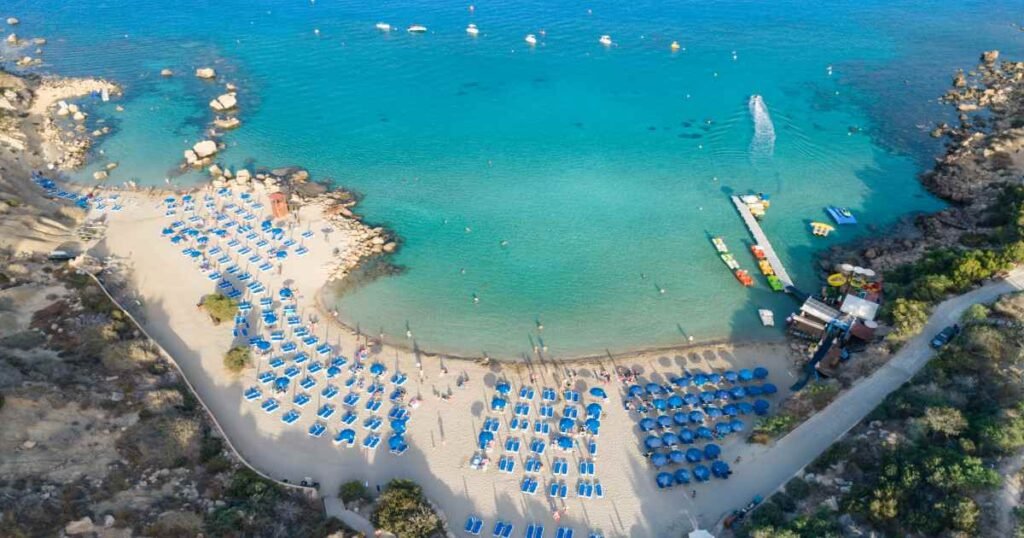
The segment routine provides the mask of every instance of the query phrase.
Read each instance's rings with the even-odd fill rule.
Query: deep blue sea
[[[880,230],[908,213],[942,207],[915,180],[941,149],[926,131],[948,111],[937,102],[956,68],[974,66],[982,49],[1000,48],[1006,56],[1024,58],[1024,34],[1012,23],[1024,23],[1020,1],[657,2],[481,1],[452,1],[228,0],[216,1],[6,0],[0,15],[20,17],[19,36],[46,38],[43,72],[110,77],[126,87],[123,112],[88,102],[93,121],[114,125],[116,132],[95,147],[96,164],[76,176],[84,181],[107,160],[121,163],[110,180],[185,184],[200,176],[173,174],[184,150],[200,139],[212,116],[206,104],[224,88],[190,76],[195,67],[214,66],[221,80],[239,85],[243,128],[227,135],[223,164],[276,167],[297,164],[366,196],[358,210],[371,222],[389,225],[404,241],[394,261],[406,269],[402,275],[378,279],[338,299],[341,317],[367,331],[404,339],[407,325],[421,349],[515,357],[542,343],[555,356],[590,354],[729,337],[769,339],[782,331],[760,327],[755,309],[771,306],[780,322],[793,306],[790,299],[770,292],[761,278],[753,289],[742,289],[715,254],[706,234],[722,235],[745,267],[755,269],[746,249],[749,237],[726,194],[765,191],[774,200],[764,225],[799,288],[812,292],[819,286],[811,260],[816,250]],[[822,209],[830,203],[850,207],[862,223],[825,239],[811,238],[806,222],[826,219]],[[751,94],[762,95],[767,110],[756,122],[748,104]],[[428,33],[413,36],[404,29],[414,22],[428,27]],[[397,30],[383,34],[373,26],[388,22]],[[179,74],[170,80],[158,76],[165,66]],[[481,30],[475,39],[464,30],[471,22]],[[523,41],[530,32],[538,37],[534,48]],[[610,48],[597,42],[601,34],[612,37]]]

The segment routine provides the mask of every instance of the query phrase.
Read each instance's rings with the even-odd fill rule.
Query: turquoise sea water
[[[955,68],[972,66],[982,49],[999,48],[1008,56],[1024,57],[1019,2],[729,2],[476,2],[417,1],[343,2],[337,0],[128,2],[67,0],[13,0],[3,9],[23,20],[18,35],[47,37],[45,71],[108,76],[126,85],[125,112],[103,106],[97,116],[118,129],[97,148],[98,167],[106,158],[121,163],[113,178],[161,185],[211,119],[205,104],[223,88],[191,77],[193,68],[212,64],[224,80],[239,84],[243,127],[227,136],[226,164],[276,167],[296,163],[366,195],[359,212],[395,230],[404,240],[394,262],[407,268],[403,275],[379,279],[339,299],[340,316],[364,330],[403,339],[408,325],[422,349],[516,357],[542,340],[553,355],[564,356],[684,343],[686,334],[698,338],[770,338],[780,331],[760,328],[755,309],[772,306],[780,323],[792,306],[787,298],[769,292],[760,278],[752,291],[740,287],[714,253],[706,234],[723,235],[749,270],[748,236],[726,195],[731,192],[765,191],[774,199],[765,227],[799,287],[812,292],[818,285],[811,262],[815,250],[883,227],[906,214],[941,207],[918,186],[915,177],[940,149],[924,129],[946,110],[936,102]],[[863,224],[826,240],[812,240],[805,222],[826,219],[821,209],[830,203],[851,207]],[[755,141],[748,98],[763,95],[776,134],[773,146]],[[430,28],[423,36],[403,31],[414,22]],[[373,29],[379,20],[399,28],[388,35]],[[158,76],[165,66],[180,74],[169,81]],[[537,33],[540,44],[531,50],[522,39]],[[476,39],[464,32],[471,21],[482,31]],[[602,33],[616,43],[607,49],[597,42]],[[198,179],[192,174],[172,179],[179,184]],[[670,53],[672,40],[685,49]]]

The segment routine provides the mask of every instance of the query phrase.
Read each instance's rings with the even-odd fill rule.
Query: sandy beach
[[[624,366],[640,373],[640,379],[664,383],[687,368],[693,370],[734,369],[765,365],[771,372],[769,380],[785,390],[793,380],[786,346],[698,347],[676,353],[652,353],[571,363],[483,363],[427,357],[387,346],[372,348],[368,362],[382,362],[390,371],[408,374],[407,395],[423,402],[412,413],[407,438],[411,448],[402,456],[391,455],[384,446],[371,453],[359,448],[337,448],[329,440],[342,425],[332,416],[327,435],[317,440],[306,435],[319,402],[308,405],[297,424],[283,425],[278,414],[269,415],[241,396],[267,364],[233,375],[221,364],[224,353],[235,343],[230,325],[215,326],[195,306],[202,296],[214,291],[214,284],[160,234],[169,221],[162,209],[163,194],[124,193],[122,212],[103,215],[108,225],[106,237],[89,252],[99,259],[112,256],[125,260],[146,330],[174,357],[245,459],[271,476],[296,482],[308,477],[321,483],[324,496],[332,496],[342,482],[355,479],[375,485],[396,477],[415,479],[446,515],[451,528],[459,530],[470,513],[482,517],[488,526],[500,518],[522,527],[536,521],[554,528],[553,512],[560,511],[558,525],[575,527],[578,531],[600,530],[607,536],[660,536],[689,530],[698,524],[707,527],[747,501],[722,496],[730,481],[719,480],[661,491],[654,484],[655,471],[641,453],[642,435],[637,426],[637,415],[622,408],[624,386],[613,378],[606,386],[598,376]],[[551,461],[556,457],[566,457],[571,471],[564,481],[574,488],[577,460],[586,457],[580,446],[564,455],[549,449],[542,458],[546,467],[539,475],[542,490],[532,497],[519,491],[523,473],[501,474],[495,467],[502,447],[493,448],[487,470],[472,470],[469,465],[483,420],[492,416],[504,423],[496,439],[504,443],[512,413],[491,413],[489,405],[499,379],[511,382],[514,394],[523,385],[561,389],[567,385],[567,368],[577,372],[568,384],[585,395],[583,405],[595,399],[585,396],[590,387],[601,386],[607,390],[595,472],[605,491],[602,499],[551,499],[545,495]],[[332,250],[349,248],[350,240],[336,232],[324,233],[329,227],[317,205],[307,205],[299,212],[300,229],[317,232],[305,240],[309,255],[289,258],[282,270],[259,274],[259,279],[272,291],[287,285],[298,292],[297,305],[303,320],[319,312],[316,297],[336,264]],[[738,475],[757,472],[757,457],[765,448],[747,444],[741,433],[722,440],[723,457]],[[350,358],[364,342],[339,325],[320,322],[314,330],[339,353]],[[289,409],[291,403],[282,398],[282,410]],[[515,457],[525,461],[525,449]],[[457,386],[460,375],[469,381]],[[559,412],[565,402],[554,402]]]

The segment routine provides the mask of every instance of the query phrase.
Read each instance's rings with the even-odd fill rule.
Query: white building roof
[[[855,295],[847,294],[841,307],[841,311],[863,320],[874,320],[877,314],[878,309],[880,305],[874,302],[866,300]]]

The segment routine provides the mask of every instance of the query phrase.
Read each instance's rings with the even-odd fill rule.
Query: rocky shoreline
[[[919,215],[905,220],[883,234],[849,244],[833,247],[819,257],[821,270],[828,271],[840,263],[854,263],[881,272],[917,260],[933,248],[968,243],[969,239],[994,233],[999,225],[990,218],[1006,185],[1020,184],[1024,173],[1024,62],[1000,61],[999,51],[984,51],[977,67],[969,72],[958,71],[953,77],[952,86],[941,99],[957,109],[958,125],[939,124],[930,135],[947,140],[947,150],[936,162],[933,168],[921,174],[920,181],[930,192],[951,204],[937,213]]]

